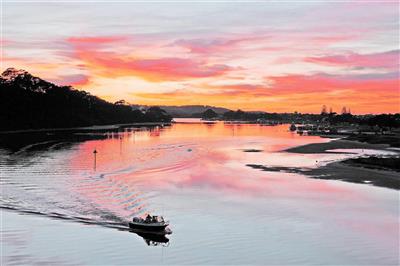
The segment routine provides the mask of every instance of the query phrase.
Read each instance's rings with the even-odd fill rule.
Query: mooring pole
[[[122,136],[119,136],[120,142],[120,156],[122,153]]]
[[[96,171],[96,157],[97,151],[96,148],[93,152],[94,156],[94,171]]]

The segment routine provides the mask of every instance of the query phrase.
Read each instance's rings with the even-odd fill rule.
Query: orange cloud
[[[353,52],[339,55],[330,55],[307,57],[299,53],[297,60],[342,67],[365,68],[381,68],[391,72],[358,75],[352,74],[344,75],[320,73],[309,75],[304,74],[278,75],[266,77],[260,82],[265,74],[264,70],[253,71],[251,64],[263,63],[262,58],[254,58],[264,46],[263,40],[267,35],[253,37],[250,35],[235,37],[226,36],[209,41],[202,39],[182,39],[170,45],[155,44],[150,48],[142,44],[138,46],[129,45],[131,38],[126,36],[74,37],[66,39],[68,49],[63,48],[57,54],[69,59],[64,65],[56,61],[43,64],[23,59],[5,58],[5,63],[25,69],[27,64],[36,69],[36,74],[58,84],[78,86],[109,100],[124,99],[141,104],[157,105],[168,104],[174,105],[203,104],[221,106],[233,109],[258,110],[277,112],[290,112],[296,110],[300,112],[319,112],[321,105],[325,104],[339,110],[344,104],[357,113],[382,112],[399,112],[399,75],[397,70],[399,50],[370,54],[358,54]],[[216,63],[216,58],[207,57],[215,52],[228,55],[232,52],[230,48],[240,48],[244,51],[242,61],[234,61],[224,60],[223,64]],[[307,37],[322,43],[336,42],[346,40],[347,36],[312,36]],[[175,82],[176,86],[183,89],[165,93],[160,91],[170,90],[174,83],[162,84],[152,84],[151,82],[186,81],[181,83]],[[134,76],[135,78],[114,82],[113,78]],[[144,79],[132,85],[134,91],[127,87],[136,78]],[[234,68],[226,64],[226,61],[242,65]],[[190,54],[180,51],[182,47],[189,50]],[[175,50],[174,56],[163,57]],[[74,65],[73,71],[64,71]],[[106,86],[102,86],[104,79],[108,82]],[[249,44],[248,50],[243,48]],[[131,50],[136,51],[132,56]],[[291,54],[287,53],[290,60]],[[250,62],[250,66],[245,64]]]
[[[243,84],[216,86],[204,86],[193,91],[179,90],[167,93],[136,93],[131,95],[139,99],[140,103],[147,104],[170,105],[201,104],[205,103],[224,107],[232,109],[259,110],[274,112],[291,112],[295,111],[316,113],[320,111],[321,106],[325,104],[338,111],[345,105],[351,108],[354,113],[386,112],[391,113],[399,112],[399,79],[394,76],[384,75],[379,77],[366,75],[360,76],[351,75],[347,76],[320,74],[313,75],[290,75],[268,78],[269,84],[262,85]]]
[[[89,84],[89,76],[81,74],[76,74],[74,75],[63,75],[58,77],[54,79],[49,79],[49,81],[59,85],[63,85],[68,86],[66,85],[75,86],[83,86]]]

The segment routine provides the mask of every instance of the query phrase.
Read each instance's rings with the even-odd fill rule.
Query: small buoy
[[[191,149],[186,150],[189,152],[190,152],[193,150]]]

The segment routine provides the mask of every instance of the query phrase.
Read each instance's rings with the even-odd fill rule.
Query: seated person
[[[146,217],[145,222],[150,222],[152,219],[152,217],[148,214]]]

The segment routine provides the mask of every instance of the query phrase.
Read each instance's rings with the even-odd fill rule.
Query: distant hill
[[[163,110],[157,107],[149,108],[145,113],[138,110],[134,110],[128,105],[121,101],[114,104],[101,99],[86,92],[77,90],[69,86],[59,86],[34,76],[26,71],[10,68],[3,72],[0,78],[0,130],[32,129],[47,128],[73,127],[112,124],[140,122],[163,122],[170,121],[171,117]]]
[[[188,117],[201,117],[201,114],[207,110],[210,109],[220,115],[231,110],[224,108],[205,105],[185,105],[183,106],[160,106],[160,107],[173,117],[181,117],[179,118]],[[145,110],[151,106],[141,105],[133,105],[131,106],[135,109]]]

